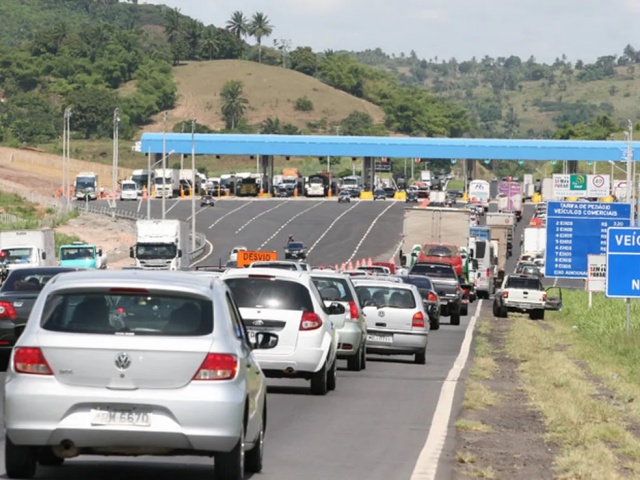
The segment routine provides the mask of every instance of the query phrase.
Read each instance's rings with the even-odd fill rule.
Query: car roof
[[[387,280],[380,280],[370,279],[373,277],[363,277],[361,278],[353,278],[352,281],[355,286],[365,286],[382,287],[399,286],[402,288],[411,289],[414,285],[402,282],[391,282]]]
[[[299,280],[304,278],[309,275],[309,272],[301,270],[285,270],[277,268],[266,268],[257,267],[253,268],[231,269],[223,273],[223,278],[236,277],[245,277],[259,275],[266,275],[284,279]]]
[[[349,279],[353,277],[339,272],[327,270],[313,270],[309,273],[314,279],[315,277],[322,278],[330,278]]]

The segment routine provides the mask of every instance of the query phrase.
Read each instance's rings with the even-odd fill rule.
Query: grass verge
[[[491,327],[491,322],[487,319],[482,319],[478,322],[474,345],[474,355],[473,364],[470,373],[470,378],[467,382],[465,396],[463,403],[463,408],[473,410],[483,409],[496,404],[498,399],[497,395],[481,382],[491,379],[497,369],[497,365],[493,357],[494,352],[489,342],[488,337]]]

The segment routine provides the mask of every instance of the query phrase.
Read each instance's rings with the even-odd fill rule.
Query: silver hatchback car
[[[415,355],[415,364],[425,364],[429,329],[428,317],[419,291],[415,285],[400,283],[395,283],[370,277],[368,278],[354,278],[353,282],[364,312],[367,325],[367,352],[390,355],[402,354]]]
[[[275,334],[261,333],[251,344],[230,291],[220,280],[185,272],[114,271],[76,272],[54,277],[43,289],[34,306],[24,331],[12,353],[4,390],[5,426],[5,465],[8,478],[33,478],[38,464],[52,466],[79,455],[184,455],[213,456],[215,460],[215,479],[240,480],[246,471],[261,471],[266,421],[266,382],[252,349],[276,347],[278,339]]]

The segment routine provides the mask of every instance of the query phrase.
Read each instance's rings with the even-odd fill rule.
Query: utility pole
[[[162,184],[163,188],[162,195],[162,219],[164,220],[166,216],[166,127],[168,112],[165,111],[163,114],[163,133],[162,142],[163,146],[162,159]]]
[[[67,107],[64,112],[63,146],[63,182],[61,200],[64,204],[64,210],[68,212],[70,199],[70,192],[69,192],[71,183],[70,174],[70,150],[69,146],[70,140],[70,127],[71,109]]]
[[[633,166],[633,124],[631,120],[628,120],[628,131],[625,132],[627,139],[627,152],[626,156],[627,164],[627,180],[626,187],[627,201],[630,205],[631,211],[631,225],[634,225],[634,189],[632,172]],[[626,297],[626,319],[625,326],[627,335],[630,333],[630,319],[631,299]]]
[[[192,223],[191,240],[191,252],[195,251],[196,247],[196,214],[195,191],[195,180],[196,176],[195,163],[195,134],[197,118],[192,120],[191,143],[191,158],[192,162],[191,166],[192,172],[191,197],[191,219]]]
[[[185,156],[183,152],[181,155],[181,161],[180,165],[181,173],[184,168],[184,158]],[[184,133],[185,127],[184,121],[183,123],[182,121],[181,132]]]
[[[118,108],[114,109],[113,122],[113,153],[112,176],[112,190],[113,199],[112,215],[115,219],[116,196],[118,185],[118,145],[119,141],[118,137],[120,117]]]
[[[151,200],[152,187],[150,182],[151,178],[151,149],[149,146],[148,153],[148,158],[147,181],[147,200],[146,198],[147,206],[147,220],[151,219],[151,204],[150,200]]]

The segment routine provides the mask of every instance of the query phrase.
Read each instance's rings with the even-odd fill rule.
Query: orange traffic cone
[[[361,266],[367,266],[367,262],[365,258],[363,258],[361,262]]]
[[[346,265],[344,261],[341,265],[340,271],[344,271],[346,269]]]
[[[359,269],[361,265],[359,260],[357,260],[355,266],[356,269]]]
[[[354,268],[353,264],[350,260],[348,264],[348,269],[351,270],[355,269]]]
[[[335,270],[338,271],[339,271],[339,268],[338,264],[335,264]]]
[[[372,259],[373,258],[369,257],[368,262],[368,266],[372,266],[373,264]]]

